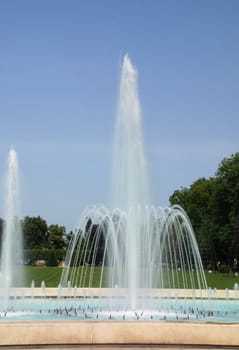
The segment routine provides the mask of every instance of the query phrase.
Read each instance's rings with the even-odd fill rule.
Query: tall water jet
[[[146,162],[143,141],[141,121],[141,108],[138,93],[137,70],[132,64],[127,54],[125,54],[123,61],[120,85],[119,97],[115,131],[113,158],[112,200],[113,208],[120,208],[128,212],[131,207],[143,206],[147,205],[151,202]]]
[[[22,235],[20,221],[19,183],[18,164],[17,154],[15,150],[11,148],[8,155],[7,172],[5,184],[5,194],[4,217],[4,225],[2,241],[0,268],[0,285],[2,292],[2,308],[7,309],[10,293],[10,289],[14,284],[14,275],[16,275],[16,266],[22,264]]]
[[[140,286],[140,277],[138,274],[138,267],[141,263],[140,249],[142,244],[140,231],[143,224],[144,226],[144,213],[141,212],[140,219],[138,216],[138,210],[143,207],[151,203],[149,189],[148,177],[143,142],[141,122],[141,108],[138,95],[137,70],[132,64],[126,53],[123,60],[119,95],[118,108],[116,120],[115,137],[113,157],[113,177],[112,182],[113,204],[113,208],[119,208],[125,211],[128,217],[125,235],[126,245],[127,248],[125,257],[128,265],[128,272],[126,276],[131,307],[135,308],[136,289]]]

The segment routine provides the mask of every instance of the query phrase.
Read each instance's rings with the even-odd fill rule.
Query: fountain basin
[[[9,308],[0,310],[0,323],[11,322],[19,322],[68,321],[108,321],[139,322],[162,321],[171,322],[222,323],[239,323],[239,296],[237,291],[197,290],[148,290],[142,289],[138,294],[143,296],[137,299],[137,308],[133,309],[127,303],[126,289],[84,289],[76,288],[60,289],[60,293],[58,288],[34,289],[15,288],[11,290],[12,297],[9,301]]]

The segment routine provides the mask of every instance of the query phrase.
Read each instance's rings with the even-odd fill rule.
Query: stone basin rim
[[[82,345],[86,344],[97,345],[117,344],[126,345],[140,344],[177,345],[206,346],[239,346],[239,323],[210,323],[192,322],[148,321],[116,321],[118,320],[106,321],[91,320],[83,321],[59,321],[28,321],[0,322],[0,346],[41,345],[73,345],[77,344]]]

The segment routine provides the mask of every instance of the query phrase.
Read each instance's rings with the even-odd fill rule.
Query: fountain
[[[163,209],[149,205],[151,198],[147,170],[147,164],[145,159],[141,126],[141,114],[137,88],[137,73],[127,54],[123,61],[115,136],[112,184],[112,210],[99,206],[87,207],[81,217],[80,222],[72,241],[66,258],[64,270],[60,284],[65,287],[70,280],[72,285],[85,286],[87,264],[94,266],[101,263],[101,277],[98,287],[102,288],[103,275],[107,269],[109,273],[107,287],[113,291],[112,299],[117,291],[115,287],[128,289],[124,307],[132,311],[149,308],[149,299],[151,304],[150,308],[154,310],[152,294],[155,288],[164,289],[186,288],[192,290],[196,288],[207,289],[206,281],[198,248],[193,230],[185,212],[178,206]],[[88,286],[91,289],[95,269],[91,268]],[[165,300],[161,297],[161,308]],[[120,305],[116,305],[117,310]],[[111,308],[113,303],[111,299]]]
[[[14,273],[16,266],[22,264],[23,260],[22,253],[22,237],[19,212],[19,190],[18,167],[17,152],[11,147],[8,157],[8,169],[6,177],[5,194],[5,201],[4,214],[5,220],[3,232],[0,267],[0,285],[2,292],[2,298],[0,301],[0,307],[4,309],[8,308],[10,289],[14,284]],[[23,280],[23,275],[21,279]]]
[[[141,114],[137,88],[137,71],[126,54],[123,61],[113,155],[112,198],[112,207],[90,205],[83,212],[68,249],[65,261],[65,265],[58,288],[47,288],[43,280],[40,288],[35,288],[33,280],[31,288],[9,292],[11,285],[13,248],[10,242],[18,239],[9,237],[20,231],[16,226],[18,214],[17,205],[17,159],[15,150],[10,151],[5,215],[6,221],[1,262],[1,287],[4,291],[0,306],[0,345],[55,344],[173,344],[238,345],[239,297],[235,291],[224,292],[208,289],[196,240],[191,224],[184,210],[178,206],[163,208],[152,205],[141,127]],[[14,329],[14,340],[8,337],[9,327]],[[28,326],[26,330],[25,320]]]

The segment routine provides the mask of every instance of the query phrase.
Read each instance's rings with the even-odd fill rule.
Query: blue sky
[[[58,223],[73,229],[85,205],[96,203],[109,204],[109,188],[111,169],[111,155],[120,71],[123,54],[128,53],[139,72],[139,91],[143,115],[144,137],[154,204],[166,206],[170,195],[181,186],[188,186],[199,177],[213,176],[220,161],[239,150],[238,130],[239,126],[239,1],[235,0],[164,0],[93,0],[64,0],[0,0],[0,177],[5,174],[7,152],[13,144],[19,155],[22,190],[22,215],[41,215],[50,223]]]

